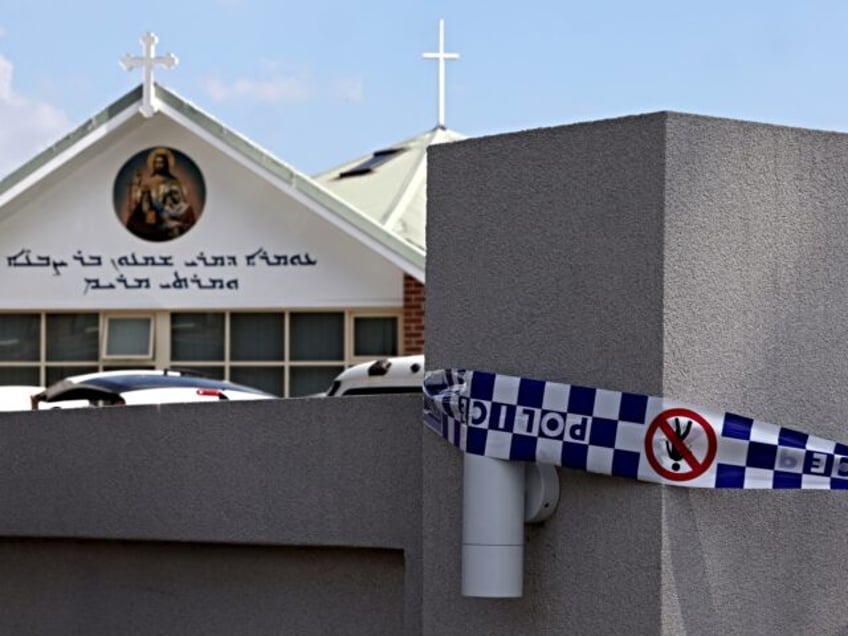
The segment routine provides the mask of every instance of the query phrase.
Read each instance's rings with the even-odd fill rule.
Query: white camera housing
[[[559,498],[559,479],[556,467],[549,465],[513,462],[470,454],[464,455],[463,500],[462,595],[469,597],[502,598],[517,598],[523,596],[523,579],[524,523],[538,523],[550,518],[556,509]]]

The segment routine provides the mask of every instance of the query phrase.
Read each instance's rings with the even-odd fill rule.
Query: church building
[[[155,56],[155,35],[143,36],[143,56],[124,58],[125,67],[143,67],[144,82],[0,181],[0,384],[46,385],[70,375],[119,368],[181,368],[254,386],[281,396],[304,396],[324,390],[346,366],[374,358],[423,352],[425,264],[426,152],[429,145],[463,138],[444,126],[444,60],[455,56],[444,53],[442,29],[438,55],[440,74],[440,116],[436,128],[311,178],[278,159],[153,79],[154,66],[174,66],[173,56]]]

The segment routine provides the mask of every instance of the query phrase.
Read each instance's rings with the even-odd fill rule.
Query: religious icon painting
[[[146,149],[134,154],[120,169],[114,182],[113,199],[116,214],[119,220],[132,234],[146,241],[161,242],[177,238],[190,231],[199,219],[202,213],[206,195],[205,183],[201,172],[193,160],[180,151],[169,147],[160,146]]]

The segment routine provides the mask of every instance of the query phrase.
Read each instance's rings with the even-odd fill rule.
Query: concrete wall
[[[0,564],[4,580],[0,597],[0,634],[139,634],[267,634],[356,633],[388,634],[415,633],[404,626],[404,559],[402,550],[330,549],[220,544],[81,541],[7,540],[0,543]]]
[[[434,148],[430,155],[428,239],[428,367],[459,366],[667,396],[743,413],[842,441],[848,440],[845,391],[848,354],[844,281],[848,276],[848,177],[848,136],[673,114],[659,114],[491,137]],[[848,625],[841,584],[848,511],[839,492],[742,492],[692,491],[561,471],[562,499],[556,516],[541,527],[527,527],[525,597],[514,602],[458,598],[460,495],[456,491],[446,504],[438,495],[445,476],[460,482],[461,457],[436,439],[424,441],[424,487],[424,633],[751,634],[835,633]]]
[[[525,597],[511,600],[471,599],[460,596],[462,457],[457,450],[422,427],[418,396],[367,397],[0,414],[0,633],[73,634],[125,633],[604,634],[848,634],[841,560],[847,553],[848,509],[840,492],[696,491],[561,470],[562,501],[552,520],[526,528]],[[711,407],[732,410],[846,442],[848,363],[846,332],[848,260],[848,136],[665,113],[477,139],[432,148],[429,160],[427,367],[459,366],[668,396]]]
[[[663,224],[665,116],[657,115],[486,138],[431,148],[428,166],[427,366],[433,368],[453,366],[655,394],[663,392]],[[527,526],[524,597],[515,601],[470,599],[460,597],[461,487],[462,455],[440,439],[424,441],[424,539],[424,634],[611,633],[657,634],[661,627],[662,488],[634,482],[563,470],[559,512],[542,526]],[[445,476],[458,487],[445,494]]]
[[[315,400],[307,399],[0,414],[0,572],[0,633],[67,634],[142,634],[419,633],[421,564],[420,529],[420,398],[410,395]]]
[[[667,127],[667,166],[664,310],[665,334],[663,382],[666,394],[699,404],[719,406],[843,442],[848,441],[848,337],[848,294],[844,291],[848,272],[848,139],[846,135],[670,114]],[[679,633],[681,623],[691,633],[788,634],[812,633],[831,634],[848,632],[848,607],[840,600],[846,589],[841,562],[848,553],[848,509],[843,492],[699,492],[665,489],[665,528],[669,554],[663,563],[668,588],[664,617],[671,633]]]

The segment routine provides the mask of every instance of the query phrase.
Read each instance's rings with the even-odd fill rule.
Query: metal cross
[[[445,128],[445,60],[452,60],[459,59],[459,53],[446,53],[444,49],[444,20],[440,18],[439,25],[439,51],[436,53],[424,53],[423,57],[427,59],[437,59],[439,63],[438,72],[439,73],[438,80],[439,84],[438,93],[439,104],[438,125],[441,128]]]
[[[155,56],[155,46],[158,41],[157,35],[147,32],[139,39],[143,46],[143,56],[133,56],[126,54],[121,58],[120,62],[124,69],[129,70],[139,67],[143,67],[143,83],[142,104],[139,110],[144,117],[151,117],[155,112],[153,101],[153,70],[155,65],[161,65],[169,70],[178,64],[178,58],[169,52],[162,56]]]

